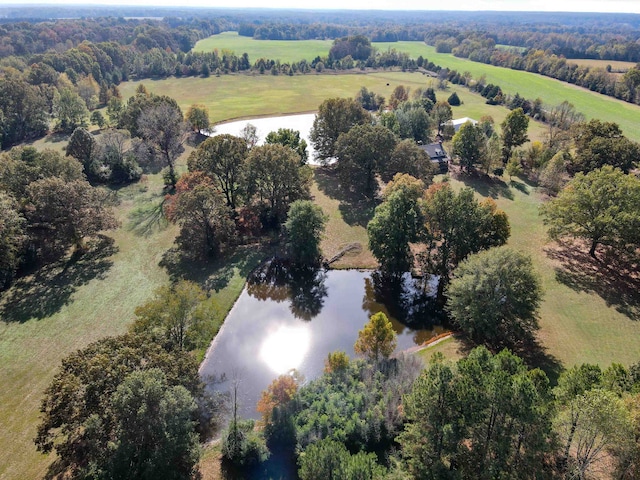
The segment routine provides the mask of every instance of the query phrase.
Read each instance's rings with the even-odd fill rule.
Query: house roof
[[[427,145],[422,145],[421,148],[428,154],[432,161],[441,161],[448,160],[448,156],[441,143],[432,143]]]
[[[454,127],[463,125],[464,124],[468,122],[470,122],[474,125],[478,123],[477,121],[471,118],[467,117],[466,117],[461,118],[452,120],[452,124]]]

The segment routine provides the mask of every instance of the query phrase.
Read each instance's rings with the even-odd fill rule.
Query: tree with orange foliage
[[[263,391],[256,407],[257,411],[262,414],[262,422],[266,425],[271,421],[272,413],[274,408],[282,406],[288,403],[294,396],[298,389],[300,377],[295,370],[290,374],[285,374],[278,377]]]

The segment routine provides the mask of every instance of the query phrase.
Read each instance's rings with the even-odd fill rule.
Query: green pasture
[[[640,142],[640,107],[563,82],[532,73],[487,65],[456,57],[450,54],[437,53],[433,47],[420,42],[380,42],[372,45],[379,50],[394,49],[407,53],[414,58],[421,56],[438,65],[463,72],[468,71],[476,79],[484,74],[488,83],[499,84],[505,93],[513,94],[518,93],[528,99],[541,98],[545,105],[551,106],[559,104],[565,100],[570,102],[589,119],[594,118],[618,123],[626,135],[635,140]],[[198,42],[195,49],[201,50],[217,48],[226,48],[240,54],[247,52],[251,61],[259,57],[280,58],[284,61],[305,58],[310,61],[318,55],[327,55],[332,42],[324,41],[325,46],[322,50],[322,41],[265,41],[239,36],[234,32],[227,32]],[[602,61],[613,66],[618,62]]]
[[[382,71],[368,74],[319,75],[315,74],[290,76],[256,75],[227,75],[205,78],[200,77],[174,78],[121,83],[120,90],[125,99],[134,94],[137,86],[141,83],[152,93],[174,97],[184,112],[192,104],[204,104],[208,109],[211,120],[215,123],[241,118],[248,118],[271,115],[281,115],[315,111],[325,99],[335,97],[353,97],[364,86],[388,99],[396,86],[403,85],[413,90],[435,85],[433,79],[420,73]],[[498,126],[510,111],[504,107],[487,105],[484,98],[461,86],[451,85],[446,91],[436,91],[437,99],[446,100],[455,90],[463,102],[461,106],[453,108],[454,118],[467,117],[478,119],[484,115],[490,115]],[[530,138],[543,139],[545,128],[543,124],[530,121]]]
[[[260,58],[279,60],[283,63],[296,62],[305,59],[310,62],[317,56],[327,56],[334,41],[328,40],[283,41],[279,40],[260,41],[247,37],[239,36],[237,32],[224,32],[199,41],[193,46],[193,51],[200,52],[205,52],[217,50],[221,53],[225,50],[233,52],[238,56],[247,53],[252,64]]]

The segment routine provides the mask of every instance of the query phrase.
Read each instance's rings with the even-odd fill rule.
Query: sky
[[[74,4],[139,5],[213,7],[252,8],[342,9],[367,10],[464,10],[543,11],[586,12],[609,12],[640,13],[640,0],[458,0],[452,1],[438,0],[308,0],[304,3],[299,0],[137,0],[100,0],[93,2],[85,0],[0,0],[0,4]]]

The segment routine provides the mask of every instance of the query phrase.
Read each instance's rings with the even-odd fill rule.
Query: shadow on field
[[[210,261],[185,257],[176,246],[168,250],[163,254],[160,266],[167,269],[172,282],[183,279],[199,283],[204,289],[219,291],[227,286],[233,277],[236,268],[243,279],[247,278],[254,268],[269,255],[269,248],[257,245],[247,245],[238,247],[231,252],[219,259]]]
[[[556,267],[556,277],[559,282],[578,292],[592,292],[600,296],[607,304],[634,321],[640,321],[640,276],[638,265],[622,256],[609,250],[603,253],[601,247],[601,258],[595,259],[588,254],[588,248],[582,245],[568,242],[559,242],[557,246],[546,250],[547,255],[551,258],[560,262],[560,266]]]
[[[365,198],[361,195],[346,191],[340,186],[337,170],[332,166],[314,168],[314,174],[315,180],[320,190],[329,197],[340,201],[339,210],[345,222],[351,226],[356,225],[366,227],[368,223],[373,217],[375,208],[378,203],[374,200]]]
[[[147,237],[165,228],[168,223],[163,211],[164,199],[156,203],[148,203],[132,210],[128,217],[127,230],[132,232],[138,236]]]
[[[457,173],[455,178],[485,197],[490,197],[494,199],[501,197],[511,200],[513,200],[514,196],[508,184],[499,177],[492,177],[482,173],[473,173],[469,174],[465,173]],[[524,190],[525,191],[527,187],[523,184],[520,184]],[[515,182],[511,181],[512,185],[520,182]]]
[[[88,242],[88,251],[82,255],[75,255],[68,259],[44,266],[32,275],[18,280],[11,289],[5,292],[6,296],[0,304],[0,318],[5,322],[18,322],[22,323],[33,318],[40,320],[56,313],[65,305],[69,304],[71,297],[79,287],[94,279],[102,279],[113,263],[110,257],[118,251],[113,239],[102,235]]]

